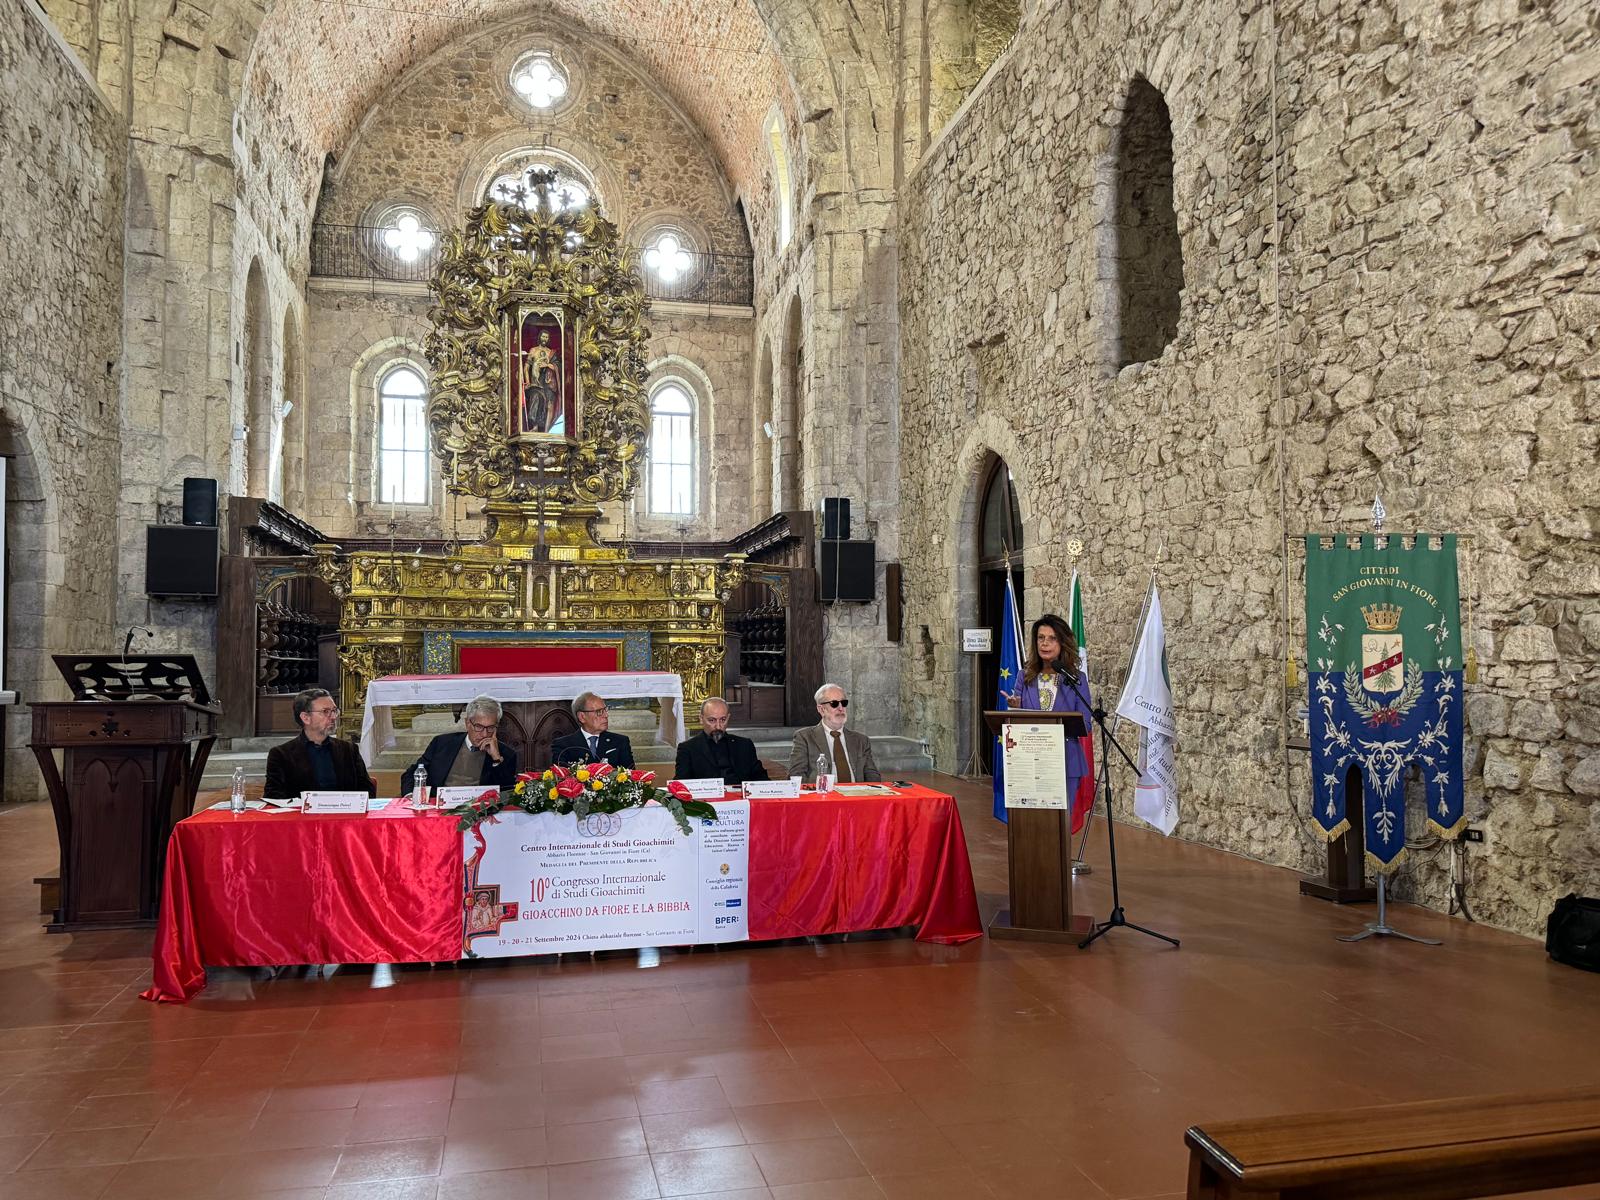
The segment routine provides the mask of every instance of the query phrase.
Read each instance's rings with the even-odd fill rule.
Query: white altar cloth
[[[390,709],[400,705],[463,704],[483,693],[505,703],[545,700],[571,700],[584,691],[591,691],[607,700],[645,698],[659,700],[660,713],[657,742],[673,746],[687,738],[681,678],[674,672],[581,672],[526,675],[462,674],[436,675],[399,675],[377,678],[369,684],[358,748],[370,767],[378,751],[396,745]]]

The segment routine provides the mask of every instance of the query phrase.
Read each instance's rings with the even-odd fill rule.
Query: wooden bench
[[[1184,1139],[1191,1150],[1187,1198],[1198,1200],[1460,1200],[1600,1182],[1600,1090],[1600,1086],[1548,1093],[1463,1098],[1191,1126]]]

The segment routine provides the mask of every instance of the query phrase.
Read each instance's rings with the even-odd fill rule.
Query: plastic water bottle
[[[819,753],[815,767],[815,790],[818,794],[833,790],[834,781],[829,770],[829,762],[827,756]]]
[[[230,802],[230,808],[233,813],[242,813],[246,811],[245,789],[245,771],[241,764],[234,769],[232,780]]]
[[[428,806],[428,777],[425,765],[419,762],[414,775],[414,785],[412,795],[412,805],[414,809],[420,809]]]

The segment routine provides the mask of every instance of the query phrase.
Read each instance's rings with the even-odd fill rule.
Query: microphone
[[[126,659],[132,644],[136,632],[142,631],[149,637],[153,638],[153,632],[150,628],[134,625],[129,627],[125,640],[122,657]]]

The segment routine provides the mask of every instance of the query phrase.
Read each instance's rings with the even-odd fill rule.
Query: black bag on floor
[[[1600,899],[1581,897],[1574,893],[1558,900],[1547,922],[1546,951],[1557,962],[1592,971],[1600,971]]]

